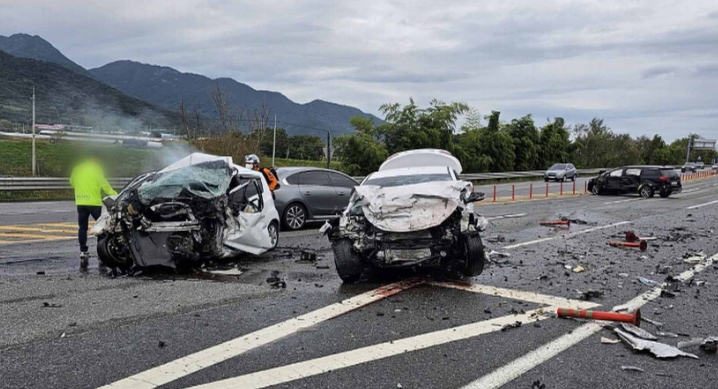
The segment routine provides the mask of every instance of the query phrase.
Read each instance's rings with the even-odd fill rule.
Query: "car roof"
[[[653,165],[628,165],[630,166],[625,166],[621,167],[621,169],[625,169],[629,168],[636,169],[669,169],[673,168],[669,166]]]
[[[337,173],[347,177],[352,178],[346,174],[336,170],[323,168],[313,167],[282,167],[276,169],[278,175],[281,177],[289,176],[289,175],[301,172],[312,171],[323,171]]]
[[[400,176],[415,175],[438,174],[449,174],[448,167],[444,166],[429,166],[427,167],[411,167],[392,169],[380,171],[371,174],[368,178],[378,178]]]

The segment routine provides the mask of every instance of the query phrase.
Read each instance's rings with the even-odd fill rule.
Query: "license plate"
[[[674,186],[678,186],[678,182],[672,182],[671,185]]]

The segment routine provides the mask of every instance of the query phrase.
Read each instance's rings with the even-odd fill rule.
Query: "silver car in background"
[[[286,167],[277,169],[277,173],[280,187],[274,191],[275,197],[274,203],[283,226],[285,230],[296,230],[302,228],[307,222],[316,221],[324,221],[342,212],[348,204],[352,189],[360,184],[351,177],[335,170],[306,167]]]
[[[548,182],[550,180],[561,181],[565,181],[570,180],[575,181],[577,176],[576,168],[572,164],[568,163],[556,163],[549,168],[544,174],[544,181]]]

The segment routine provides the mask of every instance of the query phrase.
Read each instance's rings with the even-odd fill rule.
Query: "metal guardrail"
[[[68,178],[48,178],[26,177],[0,177],[0,191],[37,191],[60,190],[72,190]],[[539,171],[504,172],[500,173],[477,173],[461,174],[460,178],[464,180],[477,181],[481,180],[504,179],[534,177],[543,177],[545,170]],[[108,180],[114,188],[122,188],[133,178],[112,178]],[[578,174],[598,174],[599,171],[604,169],[577,169]],[[357,181],[361,182],[364,177],[354,177]]]

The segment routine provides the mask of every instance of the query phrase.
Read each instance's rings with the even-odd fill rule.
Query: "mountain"
[[[0,50],[17,57],[26,58],[54,63],[73,71],[91,78],[91,74],[85,69],[68,58],[47,41],[38,36],[33,36],[26,34],[15,34],[8,37],[0,36]]]
[[[33,86],[36,92],[36,114],[38,123],[56,123],[95,126],[119,126],[130,129],[143,127],[144,125],[163,126],[177,125],[174,113],[128,96],[119,91],[96,80],[54,63],[25,58],[18,58],[0,50],[0,119],[6,119],[12,122],[28,122],[31,117],[31,95]]]
[[[235,112],[259,109],[263,103],[270,108],[272,113],[277,115],[278,127],[284,128],[290,135],[303,134],[323,136],[329,131],[335,135],[352,132],[352,128],[349,123],[350,118],[357,115],[378,119],[353,107],[317,100],[304,104],[295,103],[281,93],[269,91],[256,90],[247,85],[228,78],[211,79],[205,76],[189,73],[183,73],[168,67],[144,64],[127,60],[111,62],[104,66],[89,70],[92,75],[99,80],[114,87],[130,96],[149,102],[173,111],[177,110],[180,99],[190,111],[199,106],[204,114],[216,118],[217,110],[212,98],[212,90],[215,84],[228,95]]]

